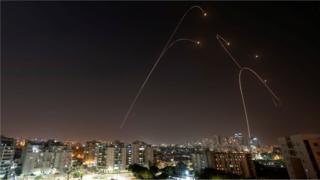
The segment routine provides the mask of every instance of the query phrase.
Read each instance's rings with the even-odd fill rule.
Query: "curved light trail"
[[[199,44],[199,41],[195,41],[190,39],[181,38],[174,41],[172,41],[172,40],[180,26],[184,20],[186,16],[191,10],[195,9],[199,9],[201,12],[203,16],[207,16],[207,15],[203,9],[199,6],[192,6],[186,11],[177,24],[174,29],[164,47],[160,54],[155,63],[146,77],[144,81],[140,87],[135,97],[130,105],[128,110],[120,126],[121,130],[123,128],[132,110],[144,88],[154,70],[160,61],[161,59],[170,47],[171,47],[178,42],[183,41],[190,41],[194,43]]]
[[[201,42],[190,39],[184,38],[180,38],[182,39],[178,39],[169,44],[169,45],[164,52],[164,53],[162,53],[154,64],[149,72],[146,77],[144,81],[140,87],[135,97],[130,105],[128,110],[121,124],[120,128],[123,128],[130,114],[142,92],[145,86],[149,80],[150,77],[162,58],[166,51],[172,47],[177,43],[183,41],[185,41],[193,43],[196,45],[199,45],[200,43]]]
[[[219,43],[222,47],[232,60],[239,69],[243,68],[242,67],[238,61],[233,56],[225,46],[226,45],[230,46],[230,42],[226,41],[223,37],[218,34],[217,33],[216,37]]]
[[[244,98],[242,86],[241,77],[243,71],[247,71],[254,75],[259,81],[259,82],[263,84],[265,88],[266,88],[272,97],[272,100],[275,106],[281,105],[281,102],[279,98],[275,94],[272,90],[267,84],[266,81],[263,80],[259,74],[250,68],[242,66],[239,62],[231,53],[225,45],[230,46],[230,42],[226,40],[221,36],[218,34],[217,33],[216,37],[218,41],[221,46],[232,60],[236,66],[237,66],[240,71],[239,72],[239,85],[242,101],[242,103],[244,111],[246,123],[248,136],[248,145],[250,146],[251,135],[250,124],[248,119],[246,103]]]
[[[248,137],[248,144],[250,144],[251,137],[251,133],[249,121],[247,111],[246,103],[244,97],[242,85],[242,79],[241,81],[242,73],[245,71],[247,71],[254,75],[259,81],[268,91],[272,97],[274,101],[272,101],[276,104],[274,105],[282,103],[281,102],[280,99],[275,94],[265,81],[263,80],[259,74],[250,68],[246,67],[242,67],[239,72],[238,80],[239,82],[239,87],[242,100],[243,107],[245,116],[247,129]]]

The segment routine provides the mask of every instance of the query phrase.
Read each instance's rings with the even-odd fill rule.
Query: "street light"
[[[151,75],[163,56],[167,51],[169,49],[178,42],[182,41],[186,41],[194,43],[197,45],[200,45],[200,41],[196,41],[191,39],[181,38],[174,41],[172,41],[172,40],[180,26],[183,21],[188,13],[192,10],[195,9],[199,9],[204,17],[208,15],[207,14],[200,6],[192,6],[186,11],[177,24],[170,36],[168,40],[160,54],[153,66],[146,77],[144,81],[140,87],[135,97],[129,107],[122,122],[120,126],[121,130],[123,128],[133,108],[135,104],[143,90]]]

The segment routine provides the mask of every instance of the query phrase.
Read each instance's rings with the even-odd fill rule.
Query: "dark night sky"
[[[102,139],[119,139],[128,141],[139,139],[152,143],[178,143],[202,137],[209,137],[214,134],[227,135],[240,131],[245,132],[245,127],[238,84],[238,71],[215,39],[216,32],[232,42],[231,52],[240,60],[242,64],[253,68],[264,77],[283,102],[282,108],[275,108],[266,90],[250,75],[245,76],[245,92],[248,103],[248,112],[253,135],[257,136],[265,143],[275,143],[277,137],[298,133],[320,133],[320,96],[319,53],[320,35],[320,3],[284,2],[280,3],[270,2],[198,2],[210,15],[204,19],[198,10],[192,11],[186,18],[176,36],[202,40],[202,48],[197,48],[187,43],[178,44],[165,55],[146,87],[124,129],[118,129],[129,105],[147,73],[156,59],[177,22],[187,8],[196,4],[189,2],[8,2],[1,2],[2,111],[2,133],[8,136],[70,139],[79,140]],[[252,58],[256,52],[262,57],[258,60]]]

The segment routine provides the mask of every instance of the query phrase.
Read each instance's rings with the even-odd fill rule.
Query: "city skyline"
[[[280,108],[275,108],[267,91],[250,74],[244,73],[242,80],[252,134],[266,144],[274,144],[278,137],[295,134],[320,133],[318,120],[320,113],[318,109],[319,91],[317,68],[320,64],[317,53],[320,40],[318,35],[320,11],[319,2],[284,2],[274,5],[270,2],[141,2],[42,2],[4,2],[2,6],[2,34],[1,47],[2,93],[1,134],[11,137],[38,138],[85,141],[95,139],[119,139],[125,141],[140,139],[150,143],[180,143],[190,140],[217,134],[224,136],[240,131],[246,136],[246,129],[238,83],[238,70],[216,40],[217,33],[230,42],[230,50],[243,66],[251,68],[258,72],[281,99],[283,104]],[[175,26],[185,11],[193,5],[200,5],[208,15],[201,18],[201,13],[196,11],[190,12],[173,39],[186,38],[198,40],[202,43],[198,48],[189,43],[180,43],[171,48],[164,56],[143,91],[124,128],[119,128],[125,114],[140,85],[157,58]]]

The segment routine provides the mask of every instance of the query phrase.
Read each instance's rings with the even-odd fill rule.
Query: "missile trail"
[[[159,57],[152,67],[148,74],[147,75],[144,81],[140,87],[134,99],[130,105],[128,110],[126,114],[125,115],[124,119],[121,124],[120,128],[123,128],[131,112],[135,105],[143,90],[145,86],[149,80],[153,72],[159,63],[166,51],[164,51]],[[199,41],[197,41],[190,39],[182,38],[177,40],[176,40],[171,43],[166,50],[170,49],[175,44],[178,42],[183,41],[188,41],[193,43],[197,45],[199,44]]]
[[[242,66],[239,62],[231,53],[225,45],[230,46],[230,42],[226,41],[223,37],[218,34],[217,33],[216,38],[217,40],[221,46],[225,51],[237,67],[238,67],[239,71],[239,76],[238,78],[241,97],[246,122],[248,137],[248,145],[250,145],[251,134],[250,125],[248,117],[246,104],[245,99],[243,93],[241,77],[243,71],[247,71],[254,75],[259,81],[261,83],[262,83],[272,97],[272,100],[276,108],[277,107],[281,105],[281,100],[275,94],[272,90],[267,84],[266,81],[263,80],[259,74],[250,68]]]
[[[239,69],[243,68],[242,67],[236,58],[233,57],[233,56],[225,46],[226,45],[230,46],[230,42],[226,41],[223,37],[218,34],[217,33],[216,37],[218,41],[221,46],[229,56],[238,68]]]
[[[172,40],[179,28],[182,23],[191,10],[196,9],[200,10],[203,16],[207,16],[207,15],[203,9],[199,6],[192,6],[186,11],[177,24],[174,29],[164,47],[160,54],[155,63],[146,77],[144,81],[140,87],[135,97],[129,107],[122,122],[120,126],[120,129],[122,129],[125,125],[130,114],[135,105],[145,86],[154,70],[160,61],[161,59],[170,47],[171,47],[175,44],[180,41],[187,41],[196,42],[196,44],[200,44],[196,41],[188,39],[184,39],[184,38],[173,41]]]
[[[248,137],[249,141],[251,139],[251,135],[250,126],[247,113],[247,109],[245,100],[243,92],[242,83],[242,79],[241,79],[243,71],[247,71],[254,75],[259,81],[268,91],[272,97],[272,100],[276,107],[281,103],[280,99],[275,94],[265,81],[263,80],[259,74],[250,68],[246,67],[242,67],[239,72],[238,80],[239,82],[239,86],[242,102],[245,116],[247,128],[248,133]]]

